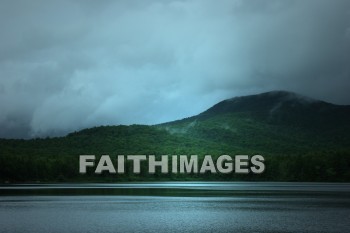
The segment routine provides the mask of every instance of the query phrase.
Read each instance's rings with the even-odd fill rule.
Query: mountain
[[[340,106],[317,100],[290,92],[282,91],[273,91],[256,95],[241,97],[237,97],[220,102],[200,115],[203,116],[209,116],[228,113],[248,113],[252,116],[266,121],[271,124],[278,124],[291,125],[304,128],[325,129],[342,126],[345,124],[349,125],[350,106]]]
[[[350,106],[346,106],[336,105],[322,101],[317,100],[290,92],[284,91],[273,91],[255,95],[236,97],[222,101],[200,114],[191,118],[192,119],[205,119],[226,114],[239,114],[244,115],[249,118],[254,118],[265,122],[269,124],[282,125],[291,125],[295,127],[301,127],[309,129],[327,129],[340,126],[349,125]]]
[[[350,106],[341,106],[309,98],[295,93],[283,91],[274,91],[255,95],[236,97],[222,101],[198,115],[180,120],[152,126],[139,125],[123,126],[104,126],[87,129],[72,133],[64,137],[26,140],[0,140],[0,163],[2,167],[0,173],[0,181],[31,181],[35,180],[48,181],[98,181],[170,179],[174,180],[193,179],[240,180],[343,181],[350,181],[350,121]],[[248,175],[244,176],[233,174],[227,175],[207,176],[172,174],[166,176],[158,174],[152,175],[143,173],[139,176],[128,174],[116,177],[112,175],[105,174],[98,176],[91,174],[83,176],[78,174],[78,156],[82,154],[108,155],[129,154],[161,155],[166,154],[190,155],[197,154],[201,159],[205,155],[209,154],[215,157],[225,154],[233,155],[244,154],[252,155],[259,154],[265,156],[267,169],[263,175],[259,176]]]
[[[165,129],[172,134],[177,134],[190,135],[195,138],[201,138],[228,144],[235,148],[243,150],[253,150],[257,152],[274,153],[278,152],[280,154],[312,151],[324,149],[341,148],[350,148],[350,106],[344,106],[336,105],[321,101],[312,99],[295,93],[283,91],[274,91],[256,95],[237,97],[222,101],[200,114],[192,117],[160,125],[160,127]]]

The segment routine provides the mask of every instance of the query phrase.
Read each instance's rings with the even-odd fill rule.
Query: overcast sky
[[[350,104],[350,1],[344,0],[255,1],[215,0],[174,0],[104,1],[84,0],[58,1],[35,0],[1,0],[0,8],[0,137],[13,138],[23,138],[62,135],[75,130],[100,125],[129,124],[154,124],[196,115],[221,100],[239,95],[245,95],[274,90],[289,90],[337,104]]]

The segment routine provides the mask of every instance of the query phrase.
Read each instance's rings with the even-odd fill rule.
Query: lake
[[[0,186],[0,232],[33,232],[37,233],[56,232],[277,232],[350,232],[350,183],[296,183],[254,182],[155,182],[150,183],[90,184],[42,184],[4,185]]]

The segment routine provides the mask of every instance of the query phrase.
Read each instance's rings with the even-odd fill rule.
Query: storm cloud
[[[43,0],[21,1],[4,0],[0,2],[0,137],[11,138],[25,138],[63,135],[69,132],[92,126],[123,124],[154,124],[179,119],[200,113],[222,99],[273,90],[289,90],[337,104],[350,104],[350,1],[297,0],[281,1],[190,0],[148,1],[93,1],[73,0],[47,1]]]

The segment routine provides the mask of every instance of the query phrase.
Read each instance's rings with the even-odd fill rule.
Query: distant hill
[[[290,92],[282,91],[273,91],[256,95],[237,97],[230,99],[224,100],[198,115],[180,120],[163,124],[159,126],[176,135],[183,135],[225,143],[233,147],[244,151],[251,150],[275,154],[287,154],[304,153],[310,150],[312,151],[326,149],[342,148],[346,149],[350,149],[350,106],[344,106],[336,105],[316,100]]]
[[[300,127],[305,129],[326,130],[347,126],[348,128],[350,124],[349,118],[350,114],[350,106],[340,106],[317,100],[290,92],[282,91],[273,91],[256,95],[237,97],[220,102],[200,115],[201,116],[210,116],[228,113],[246,113],[253,117],[264,121],[270,124],[285,125]]]
[[[154,180],[169,179],[173,180],[200,179],[233,180],[274,180],[315,181],[350,181],[350,106],[340,106],[302,96],[295,93],[283,91],[274,91],[255,95],[236,97],[222,101],[200,114],[180,120],[152,126],[139,125],[123,126],[106,126],[96,127],[72,133],[64,137],[26,140],[18,140],[0,139],[0,162],[1,166],[0,177],[2,181],[79,181]],[[258,176],[249,175],[243,176],[236,175],[216,176],[180,175],[169,174],[165,177],[158,174],[153,175],[143,174],[138,177],[131,175],[118,176],[108,175],[96,176],[92,175],[82,176],[78,174],[78,156],[82,154],[94,154],[98,156],[105,154],[113,155],[124,154],[153,154],[157,155],[168,154],[183,154],[187,155],[196,154],[202,157],[207,154],[218,156],[224,154],[234,155],[241,154],[263,154],[266,158],[267,168],[265,174]]]

